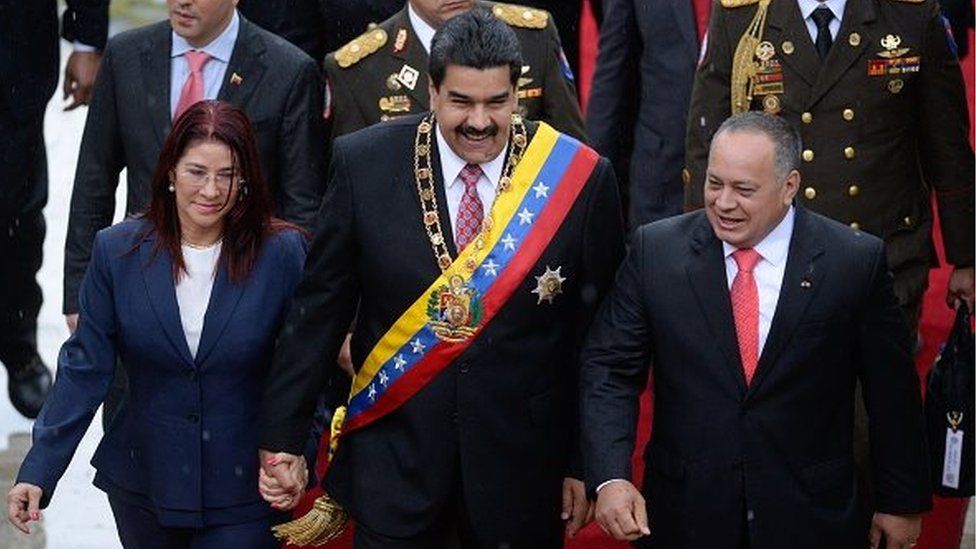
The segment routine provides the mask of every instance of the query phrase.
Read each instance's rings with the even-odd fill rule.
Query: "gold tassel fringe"
[[[271,528],[278,539],[283,539],[288,543],[302,546],[306,545],[320,546],[340,536],[344,530],[348,520],[348,515],[338,504],[327,495],[323,495],[316,499],[312,508],[303,516],[295,520]]]

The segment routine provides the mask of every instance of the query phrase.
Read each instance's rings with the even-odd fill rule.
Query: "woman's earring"
[[[168,187],[168,191],[172,193],[175,192],[175,185],[171,182]]]
[[[241,180],[239,186],[240,184],[240,192],[239,196],[242,198],[247,196],[248,192],[248,188],[245,180]]]

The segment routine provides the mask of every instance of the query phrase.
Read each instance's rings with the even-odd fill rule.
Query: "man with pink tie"
[[[920,514],[931,507],[918,381],[912,359],[912,339],[894,295],[882,241],[795,205],[801,144],[797,132],[780,117],[752,111],[728,118],[712,141],[704,189],[705,209],[640,227],[614,286],[596,317],[581,357],[581,407],[587,489],[596,499],[596,520],[616,539],[642,540],[646,547],[760,549],[788,547],[804,549],[877,547],[883,537],[889,548],[911,548],[921,532]],[[862,384],[870,422],[875,491],[871,505],[857,489],[852,448],[855,382]],[[639,396],[647,380],[650,364],[655,394],[654,426],[645,457],[647,472],[643,494],[629,482]]]

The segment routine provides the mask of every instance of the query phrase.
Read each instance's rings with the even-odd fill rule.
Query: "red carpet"
[[[949,330],[954,316],[944,303],[945,290],[950,272],[949,268],[944,267],[931,272],[929,290],[926,295],[921,330],[925,345],[918,355],[916,364],[921,380],[929,369],[941,344]],[[916,549],[958,549],[964,521],[966,501],[936,498],[934,510],[925,516],[923,523],[923,534]],[[579,78],[580,96],[584,106],[588,100],[597,46],[597,27],[588,8],[590,0],[586,0],[586,13],[581,24],[581,65]],[[566,545],[567,549],[625,549],[630,546],[624,543],[616,542],[604,535],[597,525],[591,524]],[[639,458],[650,436],[651,400],[648,392],[642,399],[641,414],[635,455],[633,459],[635,480],[639,486],[643,475],[643,461]],[[964,69],[970,108],[971,126],[974,114],[974,55],[970,54],[964,62]],[[340,539],[325,546],[330,549],[347,549],[351,547],[351,532],[347,531]],[[936,242],[942,261],[941,240],[936,229]],[[970,32],[970,52],[974,51],[976,44]]]

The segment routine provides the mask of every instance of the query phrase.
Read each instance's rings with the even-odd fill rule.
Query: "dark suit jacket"
[[[652,546],[670,548],[735,547],[748,516],[752,549],[865,547],[869,515],[858,492],[851,460],[855,381],[861,380],[870,422],[877,510],[889,513],[918,513],[931,508],[918,379],[913,365],[911,339],[893,295],[881,241],[798,207],[776,313],[752,383],[746,387],[740,362],[722,248],[702,211],[642,226],[593,327],[582,355],[581,386],[587,485],[590,490],[611,478],[629,478],[639,396],[653,360],[654,418],[652,439],[645,453],[647,472],[644,491],[648,499]]]
[[[964,83],[958,60],[952,55],[937,1],[849,0],[840,27],[828,56],[821,62],[795,1],[770,3],[763,38],[776,48],[773,60],[781,63],[783,91],[778,97],[782,116],[799,130],[806,153],[800,169],[804,186],[796,200],[810,209],[883,238],[895,277],[895,292],[903,304],[919,301],[928,283],[928,268],[937,260],[932,242],[932,191],[936,197],[946,259],[956,266],[973,266],[976,229],[974,185],[976,161],[969,140],[969,118]],[[730,113],[730,79],[732,58],[739,40],[757,11],[756,5],[725,9],[718,1],[713,5],[708,36],[708,51],[696,74],[687,130],[688,183],[685,197],[687,207],[701,207],[708,150],[713,133]],[[885,62],[881,40],[890,34],[900,39],[901,58],[917,57],[917,72],[870,75],[870,63]],[[756,96],[749,109],[761,110],[766,96]]]
[[[8,219],[27,211],[39,211],[47,201],[46,169],[38,170],[38,164],[44,164],[43,114],[58,82],[59,50],[57,4],[54,0],[0,0],[0,74],[4,83],[0,86],[0,218]],[[69,40],[77,40],[98,48],[104,47],[107,32],[108,0],[69,0],[63,19],[63,34]]]
[[[166,21],[117,35],[109,41],[95,86],[81,146],[72,197],[65,253],[64,312],[76,312],[78,287],[88,261],[95,232],[112,222],[119,171],[127,167],[127,213],[141,212],[148,204],[150,183],[163,142],[171,126],[170,101],[170,69],[171,29]],[[263,172],[272,190],[278,216],[310,228],[324,188],[322,103],[320,78],[315,63],[293,45],[241,18],[239,34],[218,98],[242,107],[249,117],[256,136]],[[230,82],[235,73],[242,79],[238,84]]]
[[[494,548],[507,539],[515,547],[553,547],[561,538],[559,515],[561,479],[579,473],[579,463],[571,463],[576,429],[576,362],[578,344],[624,250],[615,180],[608,162],[602,158],[562,225],[520,287],[468,349],[398,410],[342,440],[326,481],[327,490],[349,510],[356,521],[385,536],[406,537],[429,528],[442,512],[452,511],[459,485],[481,541]],[[358,319],[352,342],[353,364],[361,365],[373,345],[440,274],[424,225],[414,178],[413,148],[420,116],[410,116],[359,131],[337,140],[332,161],[330,181],[304,277],[277,348],[262,415],[261,447],[300,454],[323,379],[338,371],[334,360],[359,302]],[[549,305],[532,292],[546,267],[562,267],[563,293]],[[442,180],[436,183],[441,219],[448,220]],[[440,178],[440,164],[434,159],[435,177]]]
[[[601,28],[599,50],[587,114],[587,131],[594,147],[613,162],[621,184],[628,197],[630,226],[634,227],[681,212],[683,193],[681,171],[684,165],[684,134],[698,47],[691,0],[606,0],[604,21]]]
[[[231,283],[223,266],[217,272],[196,358],[191,357],[182,327],[174,287],[171,258],[164,250],[154,254],[156,240],[144,220],[129,220],[99,232],[94,245],[93,259],[82,286],[79,328],[60,350],[57,379],[34,426],[33,446],[22,464],[18,479],[42,487],[47,502],[111,384],[118,357],[126,364],[129,379],[128,400],[108,429],[92,461],[97,471],[96,484],[111,491],[121,490],[149,501],[162,523],[198,528],[204,510],[254,507],[251,512],[267,513],[269,509],[262,503],[256,485],[258,471],[256,421],[260,396],[266,381],[274,341],[291,296],[299,280],[305,256],[305,239],[294,230],[269,235],[246,283]]]
[[[237,7],[240,13],[253,23],[287,40],[301,49],[319,64],[328,50],[325,46],[327,35],[325,16],[321,9],[322,0],[240,0]]]

